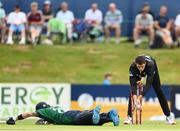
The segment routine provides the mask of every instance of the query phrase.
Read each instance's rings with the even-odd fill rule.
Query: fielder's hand
[[[143,83],[140,79],[140,81],[137,81],[137,86],[139,87],[143,87]]]
[[[133,101],[132,105],[133,103],[132,107],[132,111],[136,110],[134,109],[141,110],[142,108],[141,102],[142,100],[142,95],[139,96],[135,95],[133,97]]]
[[[141,110],[142,108],[142,107],[141,103],[139,99],[137,99],[135,104],[135,108],[138,110]]]

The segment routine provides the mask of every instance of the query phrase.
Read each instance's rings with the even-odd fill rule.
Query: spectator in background
[[[62,38],[62,43],[65,43],[66,41],[66,26],[64,22],[65,21],[62,21],[56,18],[51,18],[53,19],[49,20],[48,25],[47,36],[49,40],[52,40],[52,36],[55,35],[60,36],[57,38]]]
[[[175,22],[175,26],[176,38],[176,43],[179,47],[180,45],[180,14],[176,16]]]
[[[38,10],[38,3],[36,2],[32,2],[31,5],[31,11],[27,16],[29,28],[31,37],[31,42],[36,45],[40,38],[40,35],[42,30],[43,22],[44,22],[42,12]]]
[[[3,10],[3,5],[1,1],[0,4],[0,36],[1,40],[0,38],[2,44],[3,43],[5,42],[5,37],[6,25],[5,20],[6,14],[4,8]]]
[[[88,31],[87,33],[92,41],[101,36],[102,36],[102,27],[101,23],[102,25],[103,16],[102,12],[98,9],[98,5],[97,3],[94,3],[91,5],[91,9],[88,9],[85,14],[85,18],[84,18],[87,23],[88,23],[89,27]]]
[[[44,22],[44,30],[47,31],[47,25],[49,20],[53,18],[53,13],[51,7],[51,1],[50,0],[46,0],[44,3],[43,8],[43,12],[42,10]]]
[[[112,74],[108,73],[104,75],[103,85],[111,85]]]
[[[61,5],[61,10],[57,13],[56,18],[60,20],[65,22],[67,31],[68,38],[70,42],[72,42],[72,38],[73,28],[74,15],[72,11],[68,10],[68,4],[65,2],[64,1]]]
[[[91,9],[88,9],[85,14],[85,20],[88,21],[92,21],[94,24],[94,26],[98,26],[102,24],[103,17],[102,13],[98,8],[98,4],[97,3],[93,3],[91,6]]]
[[[152,14],[151,16],[148,12],[149,10],[145,7],[144,6],[140,14],[137,15],[135,21],[135,25],[133,33],[133,36],[135,43],[136,48],[141,42],[140,35],[148,35],[150,40],[150,45],[154,44],[153,43],[154,38],[154,34],[153,23],[154,25]]]
[[[144,3],[143,7],[141,8],[147,11],[149,15],[150,14],[153,18],[154,20],[155,16],[155,15],[153,11],[152,11],[150,6],[149,3],[145,2],[147,3]],[[137,14],[141,14],[142,13],[142,9],[141,11]]]
[[[172,23],[173,23],[169,18],[167,15],[168,9],[166,6],[161,6],[160,8],[160,12],[158,16],[155,18],[155,22],[154,25],[155,23],[156,35],[157,35],[161,37],[164,43],[165,44],[169,46],[173,44],[172,35],[171,37],[171,32],[170,32],[172,27]]]
[[[13,33],[16,32],[21,33],[21,39],[19,43],[20,44],[25,44],[26,40],[25,31],[25,23],[27,22],[26,18],[26,14],[23,12],[21,12],[19,5],[16,5],[14,8],[14,12],[12,12],[8,15],[7,22],[10,25],[9,30],[7,44],[11,44],[15,43],[13,41]]]
[[[106,42],[109,42],[110,40],[110,32],[111,30],[115,30],[116,42],[115,40],[116,44],[119,44],[120,42],[121,29],[121,25],[123,21],[123,16],[121,11],[116,8],[116,4],[114,3],[110,3],[109,6],[109,11],[106,13],[105,18],[105,30]]]

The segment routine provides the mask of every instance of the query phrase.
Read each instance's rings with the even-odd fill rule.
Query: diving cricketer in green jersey
[[[23,113],[19,115],[15,118],[11,117],[5,122],[8,124],[13,125],[17,122],[16,121],[25,119],[31,117],[38,117],[42,119],[38,120],[42,123],[40,124],[45,124],[64,125],[102,125],[106,123],[111,122],[115,125],[113,126],[118,126],[119,124],[119,116],[116,110],[114,109],[111,110],[107,113],[100,113],[101,107],[99,106],[95,107],[95,109],[91,110],[80,111],[78,110],[72,110],[64,112],[59,106],[55,107],[51,106],[44,102],[41,102],[36,105],[36,110],[35,112]]]
[[[58,124],[72,124],[73,122],[73,121],[72,117],[67,117],[64,112],[60,107],[56,106],[57,107],[50,107],[42,109],[37,110],[36,112],[40,118],[45,118],[47,122],[48,121],[49,123]]]

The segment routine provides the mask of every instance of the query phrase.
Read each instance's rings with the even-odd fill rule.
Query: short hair
[[[169,8],[165,5],[162,5],[160,8],[160,10],[164,8],[167,9]]]
[[[144,56],[142,55],[138,56],[135,58],[135,63],[141,65],[146,63],[146,60]]]
[[[143,5],[143,8],[151,5],[147,2],[146,1]]]
[[[19,5],[15,5],[14,8],[16,9],[20,9],[20,6]]]
[[[109,6],[110,7],[114,6],[115,8],[116,6],[116,4],[114,3],[110,3]]]
[[[108,73],[107,72],[104,76],[105,79],[112,76],[112,74]]]
[[[38,3],[37,2],[33,2],[32,1],[31,6],[38,6]]]
[[[62,7],[64,5],[68,6],[68,3],[65,1],[64,0],[61,4]]]
[[[44,3],[44,5],[51,5],[51,1],[50,0],[46,0]]]
[[[98,3],[92,3],[91,6],[96,5],[98,8]]]

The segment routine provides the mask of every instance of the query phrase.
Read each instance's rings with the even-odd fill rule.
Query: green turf
[[[82,130],[89,130],[87,131],[94,130],[179,130],[180,128],[180,121],[177,121],[176,125],[168,125],[163,121],[146,121],[141,125],[124,125],[121,123],[118,127],[114,127],[111,122],[105,125],[101,126],[75,126],[57,125],[34,125],[35,120],[27,120],[25,121],[18,122],[16,125],[0,125],[0,130],[19,130],[17,131],[26,130],[45,130],[49,131],[58,130],[62,131],[63,130],[71,130],[75,131]]]
[[[92,84],[101,84],[103,77],[104,73],[109,72],[113,74],[112,84],[128,84],[128,69],[130,64],[135,57],[139,54],[144,54],[151,55],[156,58],[159,67],[161,78],[163,84],[180,84],[179,77],[180,79],[180,49],[170,49],[152,50],[148,49],[146,43],[137,49],[134,48],[132,43],[122,42],[123,43],[118,45],[114,44],[75,44],[47,46],[39,45],[35,47],[31,46],[23,46],[15,45],[11,46],[3,45],[0,46],[0,82],[60,82]]]

